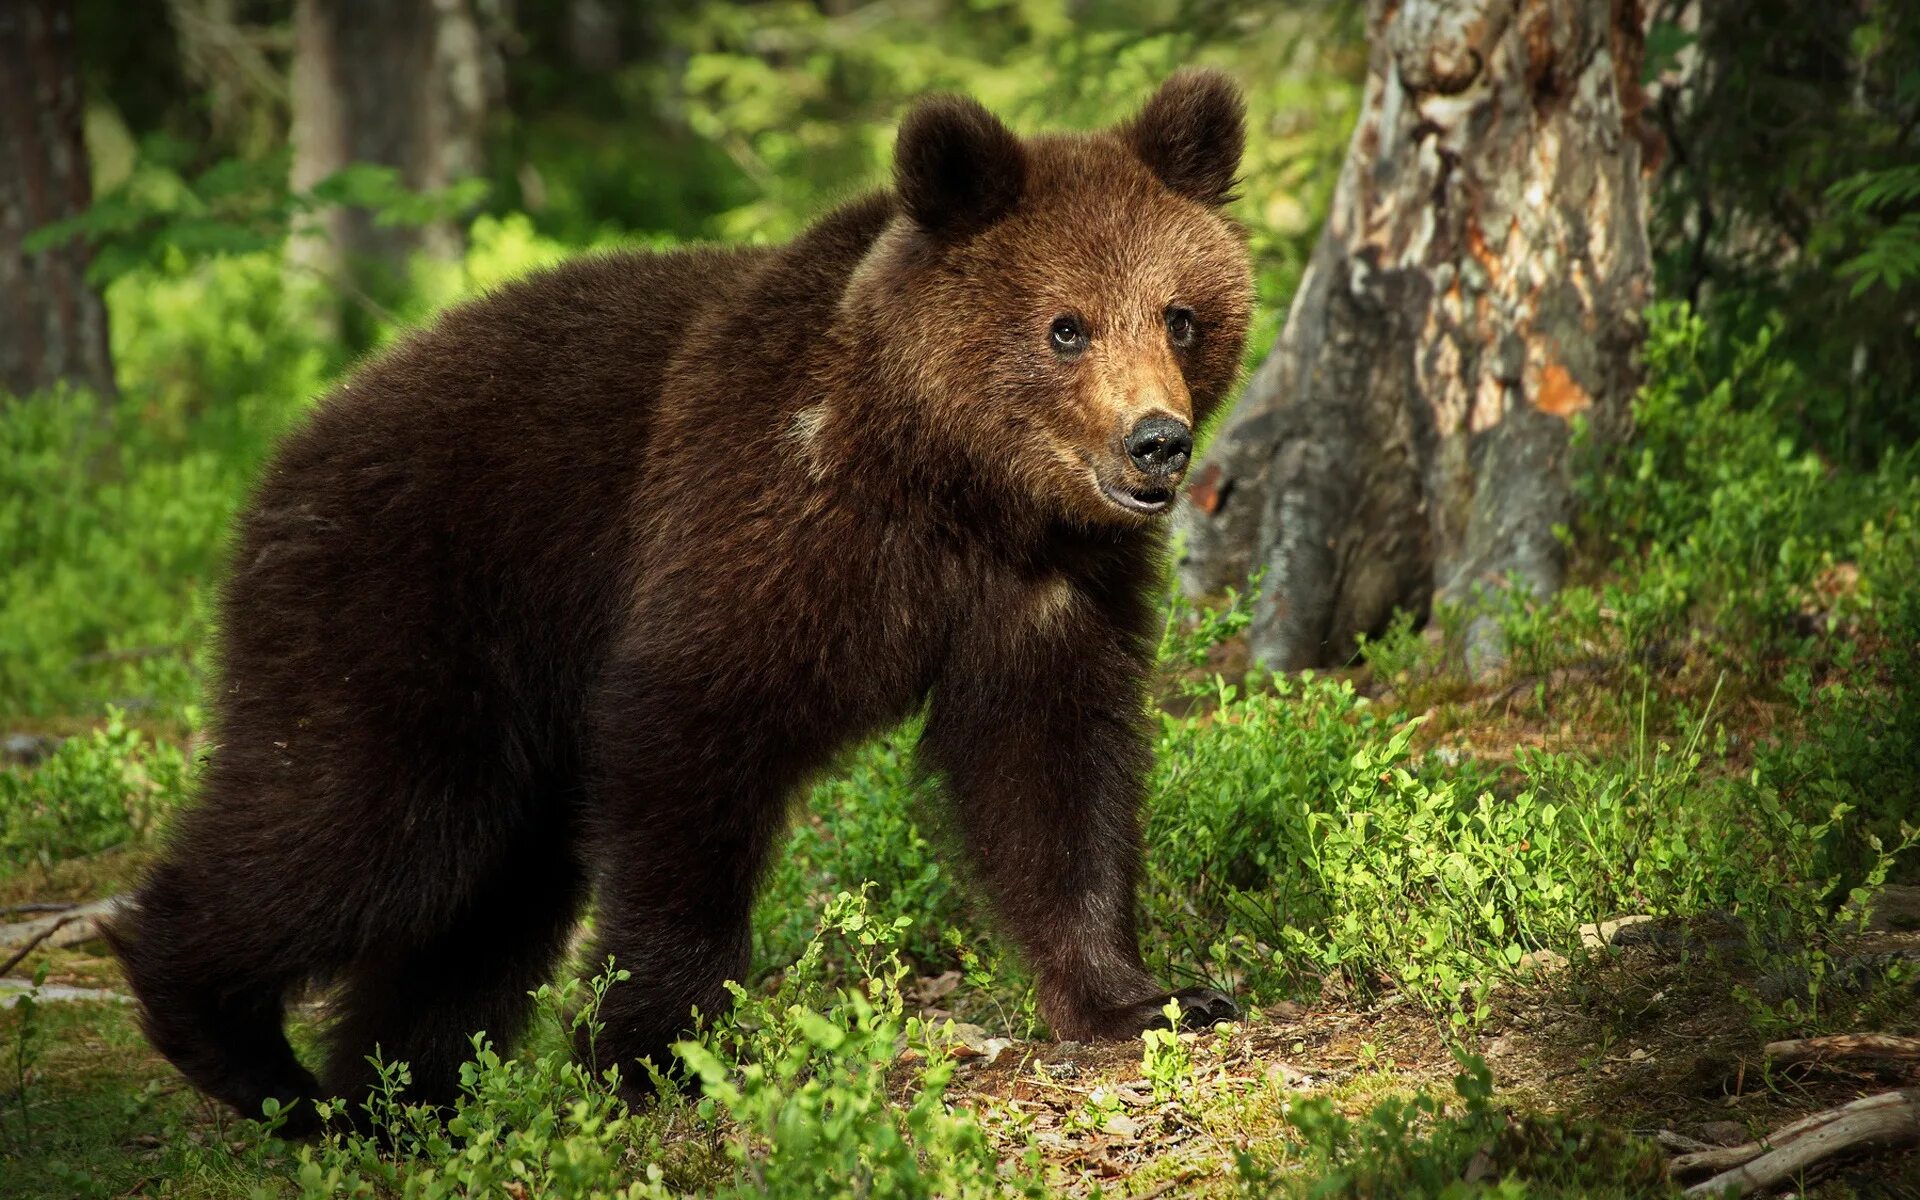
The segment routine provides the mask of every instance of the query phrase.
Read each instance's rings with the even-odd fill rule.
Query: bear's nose
[[[1124,440],[1125,449],[1132,460],[1143,471],[1154,474],[1173,474],[1185,468],[1193,447],[1191,432],[1184,423],[1168,417],[1151,417],[1138,422]]]

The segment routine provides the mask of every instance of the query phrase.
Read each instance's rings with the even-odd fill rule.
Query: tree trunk
[[[22,243],[38,227],[85,212],[91,201],[90,170],[83,134],[84,103],[75,52],[72,11],[64,0],[8,0],[0,5],[0,389],[20,396],[63,381],[90,389],[105,400],[115,394],[106,311],[99,295],[85,281],[89,254],[81,238],[29,255]]]
[[[1569,418],[1583,413],[1603,439],[1626,431],[1651,270],[1641,183],[1647,155],[1657,146],[1640,125],[1643,21],[1638,0],[1370,0],[1370,66],[1363,107],[1327,222],[1279,339],[1210,449],[1184,504],[1183,587],[1205,597],[1266,570],[1250,636],[1255,659],[1276,670],[1335,665],[1352,657],[1358,635],[1380,632],[1400,607],[1424,613],[1433,601],[1471,602],[1478,589],[1517,583],[1545,595],[1561,584],[1565,558],[1555,527],[1570,520]],[[1498,632],[1484,615],[1468,628],[1469,665],[1483,671],[1499,660]]]
[[[299,0],[295,8],[292,83],[292,187],[302,191],[353,162],[393,166],[409,189],[435,191],[484,168],[483,135],[487,113],[500,88],[500,65],[481,16],[491,10],[486,0]],[[320,214],[292,240],[290,258],[350,287],[379,289],[401,275],[409,255],[420,250],[451,259],[463,247],[459,231],[449,221],[416,228],[378,227],[371,212],[336,208]]]

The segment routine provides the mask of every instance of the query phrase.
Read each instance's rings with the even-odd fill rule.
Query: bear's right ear
[[[1019,139],[983,106],[968,97],[935,95],[916,104],[900,125],[895,148],[895,185],[906,212],[924,231],[939,237],[964,237],[986,228],[1010,211],[1021,195],[1026,173],[1025,152]]]
[[[1135,153],[1170,190],[1206,205],[1219,206],[1231,201],[1245,141],[1244,100],[1230,77],[1217,70],[1188,68],[1175,73],[1119,132]]]

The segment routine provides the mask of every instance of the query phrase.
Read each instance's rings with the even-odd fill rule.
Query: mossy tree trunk
[[[0,390],[22,395],[63,381],[85,387],[106,401],[115,391],[105,306],[85,277],[90,254],[78,238],[30,254],[23,243],[37,228],[84,212],[91,203],[90,167],[84,139],[84,100],[75,52],[72,7],[63,0],[6,0],[0,3]]]
[[[1569,420],[1582,414],[1603,439],[1626,431],[1651,272],[1642,181],[1657,143],[1641,131],[1643,21],[1639,0],[1371,0],[1371,55],[1364,104],[1326,225],[1279,339],[1210,448],[1186,499],[1182,586],[1206,597],[1266,571],[1250,637],[1254,657],[1276,670],[1338,664],[1352,657],[1358,635],[1382,631],[1398,608],[1424,613],[1435,600],[1470,602],[1478,589],[1517,582],[1543,595],[1561,585],[1565,558],[1555,527],[1570,521]],[[1491,620],[1469,625],[1468,657],[1482,670],[1500,656]]]

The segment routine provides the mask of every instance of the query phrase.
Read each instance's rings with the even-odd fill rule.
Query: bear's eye
[[[1198,339],[1199,329],[1196,315],[1192,310],[1181,306],[1172,306],[1165,310],[1164,317],[1170,339],[1175,346],[1184,348],[1192,346]]]
[[[1065,314],[1056,318],[1051,324],[1049,338],[1051,347],[1055,353],[1063,357],[1075,357],[1087,348],[1088,338],[1081,320],[1072,314]]]

